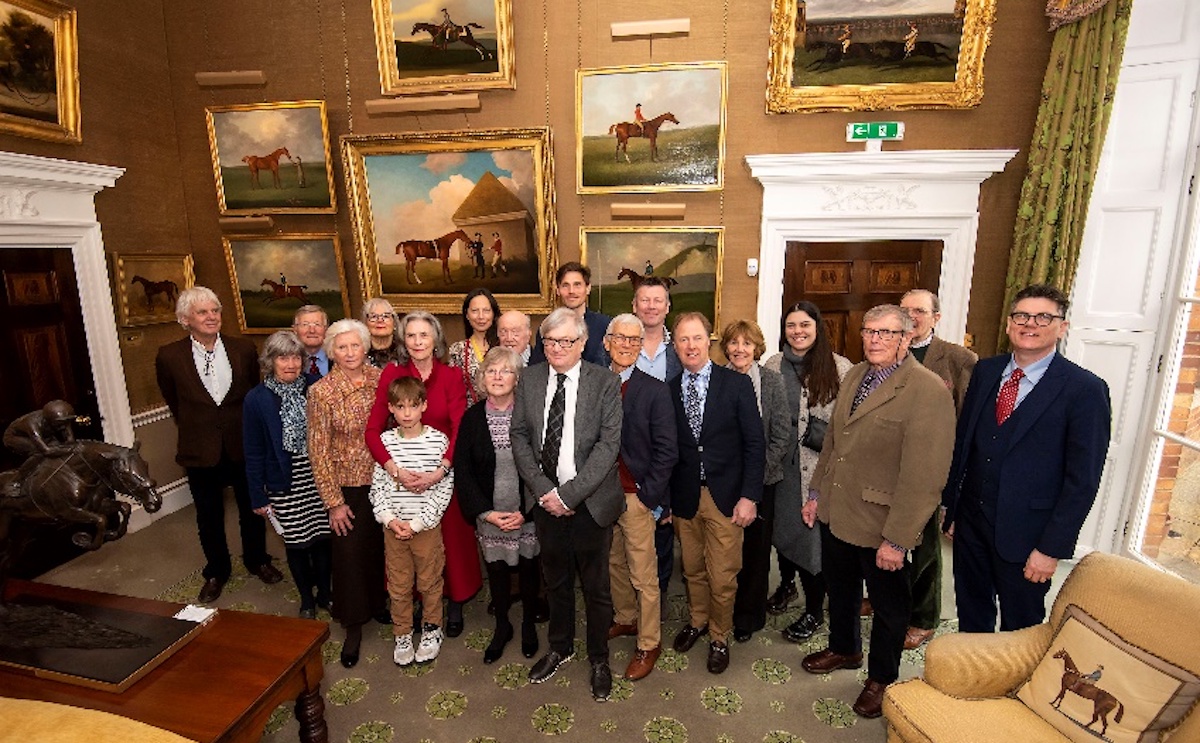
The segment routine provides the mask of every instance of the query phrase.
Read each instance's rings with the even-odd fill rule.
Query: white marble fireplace
[[[994,173],[1002,171],[1017,150],[910,150],[900,151],[755,155],[745,157],[752,174],[764,188],[759,267],[758,318],[769,348],[776,348],[782,303],[785,251],[787,241],[845,242],[879,240],[940,240],[944,244],[939,285],[942,313],[938,336],[961,343],[965,332],[978,227],[979,185]]]

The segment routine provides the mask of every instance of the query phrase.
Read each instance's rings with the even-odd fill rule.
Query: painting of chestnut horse
[[[259,170],[267,170],[271,172],[273,181],[273,187],[277,189],[282,188],[279,172],[279,158],[284,155],[289,161],[293,160],[286,147],[282,147],[275,150],[266,156],[246,155],[241,160],[249,167],[252,188],[261,188]]]
[[[431,240],[405,240],[396,245],[396,255],[404,254],[406,269],[405,275],[408,283],[422,283],[416,273],[416,260],[421,259],[436,259],[441,261],[443,278],[444,283],[454,283],[449,268],[449,253],[455,242],[469,243],[469,236],[463,230],[456,230]]]
[[[1091,720],[1083,726],[1088,728],[1099,720],[1103,724],[1099,735],[1103,736],[1107,730],[1109,713],[1116,709],[1113,722],[1121,722],[1124,712],[1124,706],[1118,699],[1108,692],[1085,679],[1065,649],[1061,649],[1054,654],[1053,658],[1063,660],[1064,666],[1060,691],[1051,704],[1058,709],[1068,691],[1093,702],[1093,712]]]
[[[155,296],[162,294],[167,305],[173,305],[177,298],[179,292],[178,285],[173,281],[168,280],[156,281],[151,281],[139,275],[134,275],[131,284],[140,284],[144,291],[147,310],[153,312],[155,303]]]
[[[644,122],[640,126],[634,122],[621,122],[610,125],[609,134],[616,136],[616,148],[614,152],[614,160],[618,159],[620,154],[624,153],[626,162],[631,162],[627,150],[628,140],[632,138],[645,138],[649,140],[650,152],[652,161],[658,161],[657,138],[659,129],[664,123],[669,122],[676,124],[680,123],[671,112],[666,112]]]
[[[301,305],[306,305],[311,303],[304,290],[308,288],[307,285],[288,284],[286,287],[283,285],[270,279],[264,278],[260,284],[260,287],[269,287],[263,300],[265,304],[270,304],[275,301],[291,298],[299,300]]]

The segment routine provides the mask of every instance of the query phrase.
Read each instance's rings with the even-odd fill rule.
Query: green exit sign
[[[902,140],[904,135],[904,122],[859,122],[847,124],[846,129],[846,142],[874,140]]]

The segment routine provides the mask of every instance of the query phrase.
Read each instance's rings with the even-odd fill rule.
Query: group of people
[[[180,430],[178,462],[187,468],[206,565],[200,602],[217,599],[232,569],[224,531],[222,489],[232,484],[239,510],[245,568],[269,584],[282,578],[266,551],[263,516],[281,533],[305,618],[326,607],[345,630],[340,662],[357,663],[363,625],[373,619],[393,625],[396,664],[430,661],[464,627],[463,608],[488,578],[496,627],[482,661],[494,664],[517,634],[510,615],[514,598],[521,602],[521,652],[528,659],[538,655],[540,597],[548,607],[547,650],[530,669],[530,682],[544,683],[575,655],[576,583],[581,584],[591,693],[600,702],[612,693],[609,642],[628,635],[636,642],[624,676],[635,681],[651,673],[662,651],[662,622],[677,540],[689,620],[670,641],[680,654],[707,637],[707,671],[718,675],[728,669],[731,642],[744,642],[801,597],[804,612],[782,632],[792,642],[808,641],[825,623],[828,597],[829,648],[804,657],[803,668],[817,674],[863,665],[859,616],[869,602],[874,612],[867,681],[853,708],[863,717],[879,716],[883,691],[898,675],[901,650],[927,641],[940,621],[941,532],[952,536],[960,628],[994,632],[998,606],[1002,630],[1039,624],[1056,559],[1069,558],[1098,486],[1108,442],[1110,408],[1105,383],[1055,352],[1066,327],[1067,298],[1051,287],[1033,285],[1016,296],[1007,327],[1014,352],[978,363],[974,354],[933,334],[940,314],[936,295],[920,289],[865,313],[861,330],[865,362],[855,365],[836,353],[819,308],[802,300],[783,311],[780,352],[767,356],[763,332],[754,321],[734,321],[719,336],[724,365],[711,357],[711,323],[702,313],[682,312],[666,327],[672,297],[664,279],[648,275],[635,290],[631,311],[612,318],[587,308],[591,271],[572,261],[555,273],[559,305],[534,332],[527,314],[502,309],[485,287],[469,291],[461,305],[465,339],[447,346],[439,319],[420,310],[399,317],[385,298],[366,302],[362,319],[330,322],[319,306],[298,309],[292,329],[271,335],[258,353],[248,340],[220,334],[221,306],[213,291],[197,286],[180,295],[176,314],[189,336],[159,350],[158,381]],[[772,546],[781,578],[770,592]]]

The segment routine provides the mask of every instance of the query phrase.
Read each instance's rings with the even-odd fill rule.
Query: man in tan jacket
[[[859,615],[864,579],[875,609],[866,684],[852,707],[861,717],[879,717],[884,689],[898,677],[900,658],[912,605],[908,574],[910,552],[921,540],[921,532],[938,506],[952,455],[955,426],[954,402],[941,379],[918,363],[908,352],[913,326],[910,316],[897,305],[880,305],[865,313],[862,330],[865,361],[854,367],[843,380],[802,516],[809,526],[821,521],[823,570],[829,587],[830,647],[805,657],[801,665],[810,673],[825,673],[844,668],[859,668],[863,662]]]

